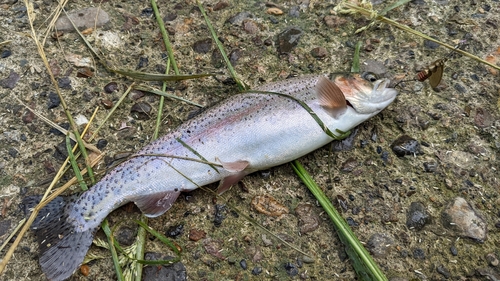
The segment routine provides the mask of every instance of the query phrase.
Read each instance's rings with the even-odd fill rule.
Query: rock
[[[374,233],[368,240],[367,245],[366,245],[368,250],[373,256],[378,258],[382,258],[387,256],[391,247],[394,243],[393,239],[386,234],[380,233]]]
[[[258,212],[269,216],[278,217],[289,212],[288,208],[269,195],[257,195],[252,199],[251,204],[252,208],[256,211]]]
[[[296,265],[290,262],[288,262],[284,264],[284,267],[288,275],[292,277],[297,275],[299,271]]]
[[[11,70],[9,75],[7,78],[0,80],[0,86],[4,87],[2,88],[14,89],[14,88],[17,84],[20,78],[20,75],[15,72],[16,71]]]
[[[221,241],[209,238],[207,238],[203,240],[203,245],[206,252],[211,255],[222,260],[226,259],[225,258],[222,254],[223,243]]]
[[[216,227],[222,226],[221,225],[222,223],[225,218],[226,218],[224,212],[225,214],[225,205],[220,204],[216,204],[215,207],[214,214],[214,218],[213,222]]]
[[[417,155],[422,154],[421,148],[419,142],[413,138],[407,135],[403,135],[398,138],[391,144],[391,148],[394,153],[399,157],[403,157],[406,155],[412,155],[416,156]]]
[[[295,212],[299,220],[299,225],[300,233],[303,234],[307,233],[312,232],[318,228],[320,223],[320,219],[318,215],[314,212],[313,207],[313,205],[309,204],[300,204],[296,207]]]
[[[68,77],[63,77],[58,79],[58,86],[62,89],[72,89],[71,84],[71,79]]]
[[[472,208],[472,207],[464,198],[456,197],[447,204],[441,215],[441,221],[443,226],[448,229],[453,231],[457,236],[468,237],[478,242],[484,242],[487,237],[487,224],[479,213]]]
[[[387,69],[382,61],[381,61],[369,59],[360,65],[362,73],[370,73],[375,75],[378,77],[385,77],[387,72]]]
[[[166,265],[152,265],[144,267],[142,278],[142,280],[147,281],[183,281],[187,280],[187,274],[185,266],[181,262],[177,262],[172,264]],[[149,252],[145,254],[145,260],[170,260],[175,258],[168,256],[162,256],[162,254]]]
[[[56,93],[52,92],[49,92],[48,97],[47,108],[50,109],[57,107],[58,107],[61,101],[59,97]]]
[[[311,53],[312,56],[318,59],[324,58],[324,57],[328,56],[328,52],[326,48],[322,47],[315,47],[317,48],[313,48],[310,53]]]
[[[11,224],[11,220],[7,219],[0,221],[0,237],[7,233],[9,231]]]
[[[218,11],[224,9],[229,6],[229,3],[226,1],[220,1],[214,5],[213,10],[214,11]]]
[[[79,30],[96,27],[102,27],[110,21],[109,16],[106,12],[99,8],[92,7],[79,10],[75,10],[68,12],[68,16],[64,15],[59,18],[56,22],[55,26],[58,31],[73,31],[74,28],[68,17],[72,20],[75,25]]]
[[[431,219],[431,218],[423,204],[419,202],[412,202],[409,209],[407,213],[407,217],[406,224],[409,229],[413,229],[418,231],[422,229],[426,224],[430,223]]]
[[[174,225],[168,228],[165,234],[167,237],[176,238],[183,233],[184,225],[182,224],[177,224],[179,225]]]
[[[104,86],[104,91],[109,94],[110,93],[112,93],[118,90],[118,84],[115,82],[110,82]]]
[[[205,38],[207,39],[200,40],[194,43],[192,47],[193,49],[196,53],[205,54],[207,53],[211,50],[212,46],[212,39],[210,38]]]
[[[206,233],[202,230],[195,229],[191,229],[188,236],[191,241],[198,241],[206,237]]]
[[[128,246],[132,245],[135,241],[137,233],[137,227],[133,228],[128,226],[123,226],[118,229],[114,236],[118,242],[122,245]]]
[[[279,34],[277,38],[277,45],[278,53],[281,54],[286,54],[291,52],[291,50],[297,46],[300,38],[303,33],[303,32],[300,28],[296,27],[289,27]]]
[[[152,108],[148,103],[144,102],[138,102],[131,107],[131,112],[133,117],[140,120],[146,120],[150,119],[150,115]]]
[[[253,18],[253,16],[251,13],[247,12],[240,12],[235,15],[227,20],[228,23],[239,26],[244,20],[249,18]]]

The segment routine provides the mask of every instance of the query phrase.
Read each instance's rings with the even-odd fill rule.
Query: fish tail
[[[70,277],[73,273],[82,263],[87,252],[90,247],[97,228],[89,229],[85,231],[79,231],[72,223],[68,221],[68,211],[74,203],[76,196],[58,197],[41,209],[31,227],[34,231],[38,241],[40,254],[39,262],[43,271],[48,279],[55,281],[64,280]],[[29,214],[41,199],[41,196],[32,196],[24,198],[23,202],[25,213]]]

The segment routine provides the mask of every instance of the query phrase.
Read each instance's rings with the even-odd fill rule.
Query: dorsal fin
[[[336,84],[325,77],[321,76],[316,85],[316,94],[320,104],[332,117],[337,118],[344,113],[347,107],[347,103],[344,95],[342,91]]]

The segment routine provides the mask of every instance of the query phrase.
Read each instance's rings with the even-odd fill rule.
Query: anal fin
[[[144,196],[138,196],[133,199],[134,202],[144,214],[148,217],[156,217],[161,215],[171,208],[171,207],[176,200],[180,193],[179,189],[175,189],[175,190],[160,192],[152,194],[142,195]]]

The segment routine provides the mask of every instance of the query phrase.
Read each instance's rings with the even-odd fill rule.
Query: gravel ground
[[[240,78],[252,87],[296,75],[349,71],[356,42],[361,41],[361,63],[365,69],[398,78],[411,76],[437,59],[448,58],[441,83],[434,92],[426,81],[400,83],[398,99],[382,113],[361,125],[347,141],[326,146],[300,159],[326,193],[336,204],[361,241],[365,242],[385,274],[394,280],[499,280],[500,183],[498,178],[500,141],[500,103],[497,71],[390,26],[377,24],[355,36],[354,30],[369,23],[365,18],[339,16],[332,11],[338,1],[259,1],[203,1],[208,14]],[[172,279],[156,279],[161,269],[146,271],[144,280],[296,280],[353,280],[355,275],[330,221],[288,164],[245,177],[242,184],[226,193],[227,200],[283,239],[316,257],[311,260],[267,235],[205,191],[198,190],[182,196],[166,214],[150,221],[150,226],[163,233],[167,232],[183,250],[180,264],[166,270]],[[32,38],[24,3],[13,0],[0,0],[0,41],[12,41],[0,49],[0,207],[0,238],[2,243],[24,215],[19,205],[24,196],[42,193],[64,160],[64,137],[26,109],[16,98],[57,124],[67,126],[65,115]],[[194,0],[158,2],[182,74],[217,73],[216,77],[168,84],[168,92],[207,106],[237,92],[210,38],[209,31]],[[500,5],[498,1],[430,1],[418,0],[388,13],[388,17],[453,45],[466,38],[460,47],[477,56],[496,63],[500,55],[498,32]],[[101,122],[132,81],[108,72],[97,63],[76,34],[68,31],[57,34],[50,31],[43,47],[72,115],[85,122],[98,106],[96,124]],[[166,53],[149,3],[142,1],[104,1],[100,6],[110,17],[100,28],[86,32],[86,37],[114,67],[158,73],[164,72]],[[102,174],[107,166],[125,152],[132,152],[150,142],[154,129],[159,97],[134,91],[127,97],[93,143],[107,154],[97,170]],[[44,280],[37,262],[37,248],[33,234],[29,233],[18,247],[1,280]],[[71,280],[116,280],[109,252],[94,246],[89,253],[104,257],[92,262],[80,272],[75,273]],[[139,218],[139,211],[129,204],[108,216],[111,225],[120,225],[117,235],[123,244],[131,243],[137,227],[125,220]],[[170,132],[198,108],[181,102],[168,100],[163,113],[161,133]],[[53,1],[34,1],[35,27],[41,39],[56,5]],[[147,244],[150,259],[172,254],[157,239],[150,238]],[[278,217],[255,211],[262,200],[286,212]],[[83,1],[71,1],[66,7],[67,11],[78,10],[82,16],[91,13],[82,9],[99,5]],[[375,0],[375,9],[381,10],[385,4]],[[410,153],[402,158],[395,153]]]

